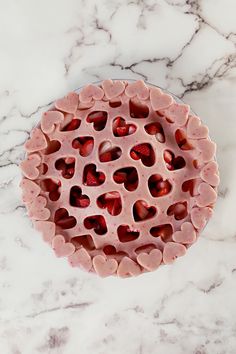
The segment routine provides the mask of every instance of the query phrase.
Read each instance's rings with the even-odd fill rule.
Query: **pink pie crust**
[[[27,155],[21,166],[23,177],[21,184],[23,201],[36,229],[42,233],[43,238],[53,249],[58,257],[67,257],[70,264],[74,267],[80,267],[89,272],[95,272],[102,277],[117,275],[121,277],[136,276],[144,272],[156,270],[161,264],[171,264],[176,258],[184,255],[188,247],[197,241],[198,235],[212,215],[212,210],[217,198],[217,186],[219,182],[218,169],[215,159],[216,145],[209,138],[208,129],[197,116],[191,114],[188,105],[177,103],[172,96],[157,88],[140,81],[133,82],[105,80],[100,84],[86,86],[77,93],[70,93],[65,97],[56,101],[52,108],[44,113],[38,126],[32,130],[29,140],[25,144]]]

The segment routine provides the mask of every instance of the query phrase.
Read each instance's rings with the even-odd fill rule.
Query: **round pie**
[[[67,257],[71,265],[102,276],[117,275],[121,277],[136,276],[144,272],[156,270],[161,264],[170,264],[176,258],[184,255],[188,247],[193,244],[211,216],[217,196],[216,188],[219,182],[218,169],[215,159],[216,144],[210,140],[208,129],[196,115],[192,114],[188,105],[178,102],[169,94],[154,86],[138,81],[106,80],[97,84],[91,84],[56,101],[50,109],[42,115],[41,121],[32,131],[29,139],[25,144],[26,158],[21,164],[23,176],[21,183],[22,197],[30,217],[33,221],[36,229],[40,231],[44,240],[50,244],[58,257]]]

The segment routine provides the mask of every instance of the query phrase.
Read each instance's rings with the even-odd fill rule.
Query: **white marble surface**
[[[236,107],[235,103],[236,93],[236,24],[235,20],[236,0],[61,0],[8,0],[0,0],[0,224],[0,354],[7,354],[173,354],[236,354],[236,224],[235,209],[236,187]],[[23,157],[23,144],[32,128],[51,101],[88,82],[110,77],[115,78],[143,78],[161,86],[184,98],[209,126],[212,138],[217,142],[221,179],[218,202],[214,216],[198,242],[186,255],[172,266],[166,266],[153,273],[126,280],[111,278],[103,280],[69,267],[65,260],[58,260],[32,227],[20,200],[20,191],[18,187],[20,176],[18,164]]]

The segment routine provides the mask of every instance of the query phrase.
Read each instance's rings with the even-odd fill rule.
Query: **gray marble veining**
[[[236,24],[235,20],[236,4],[234,0],[97,0],[6,1],[0,0],[0,249],[0,354],[109,354],[184,354],[234,354],[236,350],[236,308],[235,303],[236,281],[236,220],[235,216],[236,176],[235,160],[236,156]],[[217,157],[220,166],[221,180],[218,201],[214,215],[198,242],[188,251],[187,255],[171,266],[161,267],[158,271],[132,279],[100,279],[76,269],[71,269],[64,260],[58,260],[33,229],[20,199],[18,163],[22,160],[24,153],[22,147],[30,131],[53,100],[86,83],[110,77],[132,79],[141,78],[165,88],[182,98],[209,126],[212,138],[218,143]]]

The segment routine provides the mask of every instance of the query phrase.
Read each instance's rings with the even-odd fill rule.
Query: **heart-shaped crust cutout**
[[[136,240],[139,236],[140,232],[136,230],[131,230],[129,226],[127,225],[121,225],[117,228],[117,232],[119,240],[123,243],[132,241]]]
[[[132,98],[131,98],[129,102],[129,109],[130,117],[134,118],[135,119],[143,119],[148,117],[149,115],[149,108],[147,104],[140,100],[136,97]]]
[[[150,135],[155,135],[158,142],[163,143],[165,142],[165,136],[164,131],[162,125],[158,122],[153,122],[144,126],[145,131]]]
[[[54,153],[61,149],[61,143],[57,140],[52,140],[48,142],[48,145],[45,151],[44,152],[45,155],[49,155]]]
[[[39,175],[39,169],[36,167],[39,167],[41,163],[41,159],[40,155],[39,155],[35,153],[35,154],[28,155],[26,160],[22,161],[20,165],[21,170],[24,176],[28,178],[33,180],[37,178]]]
[[[192,224],[193,223],[187,222],[186,222],[181,225],[181,230],[179,231],[174,232],[172,237],[175,242],[186,244],[191,244],[195,242],[196,240],[196,233]]]
[[[72,143],[72,147],[75,149],[79,149],[79,152],[82,157],[86,157],[90,155],[92,153],[94,146],[94,138],[90,136],[82,136],[84,137],[79,137],[74,139]]]
[[[79,267],[85,270],[86,271],[90,271],[90,270],[92,267],[92,263],[91,258],[89,254],[84,248],[81,248],[79,249],[68,257],[68,260],[72,267]]]
[[[150,234],[154,237],[160,237],[164,242],[171,241],[172,239],[173,229],[171,224],[163,224],[161,225],[155,226],[150,229]]]
[[[167,210],[167,214],[168,216],[172,216],[173,215],[176,220],[181,220],[185,218],[188,214],[187,202],[178,202],[169,206]]]
[[[106,98],[110,99],[109,100],[121,95],[125,89],[125,86],[123,82],[121,81],[104,80],[102,84],[102,87],[104,91]]]
[[[83,173],[83,184],[87,186],[92,186],[90,187],[98,186],[104,183],[105,181],[105,175],[103,172],[97,171],[96,170],[96,165],[94,164],[89,164],[85,166]]]
[[[164,109],[170,106],[173,102],[173,98],[169,95],[164,93],[158,88],[151,88],[150,91],[150,102],[152,107],[154,111],[159,111]]]
[[[92,101],[93,100],[100,100],[102,99],[104,95],[104,92],[100,87],[90,84],[86,86],[81,90],[81,91],[79,95],[80,99],[80,101],[84,103],[88,103]]]
[[[107,112],[103,111],[93,111],[95,112],[91,112],[87,117],[86,121],[89,123],[93,123],[93,127],[96,131],[100,131],[104,129],[106,125],[107,121]]]
[[[175,133],[175,137],[177,145],[178,145],[181,150],[192,150],[193,148],[193,147],[189,140],[188,140],[186,135],[184,131],[180,129],[177,129]]]
[[[129,191],[133,191],[137,189],[139,180],[138,179],[138,175],[137,171],[135,167],[127,167],[119,169],[114,173],[113,177],[114,181],[119,184],[124,184],[125,189]]]
[[[24,203],[30,203],[34,201],[36,197],[40,194],[40,189],[39,185],[32,181],[27,179],[23,179],[20,184],[20,186],[22,190],[22,199]]]
[[[73,118],[75,117],[71,114],[65,114],[65,119],[64,117],[63,126],[61,123],[60,131],[65,132],[71,131],[75,130],[79,128],[81,124],[81,120],[77,118]]]
[[[212,209],[208,207],[202,208],[194,207],[191,212],[191,220],[195,228],[200,230],[204,228],[206,224],[212,215],[213,214],[213,210]]]
[[[96,247],[95,246],[92,236],[89,234],[85,235],[81,235],[75,236],[71,238],[70,242],[73,243],[76,249],[76,250],[81,248],[81,247],[89,251],[95,250]]]
[[[111,142],[109,141],[104,141],[100,144],[99,149],[99,158],[100,162],[108,162],[116,160],[120,158],[122,153],[120,147],[116,146],[113,146]]]
[[[163,156],[165,164],[168,170],[173,171],[173,170],[177,170],[181,169],[185,167],[186,163],[183,157],[181,156],[175,156],[175,155],[172,151],[168,150],[166,150],[163,152]]]
[[[200,118],[199,118],[196,116],[190,116],[187,125],[187,134],[188,138],[195,139],[202,139],[207,137],[209,132],[208,128],[204,125],[202,125]]]
[[[29,217],[35,220],[45,220],[49,219],[50,215],[50,210],[46,208],[47,203],[47,199],[45,197],[41,196],[37,196],[32,202],[26,205],[28,212]]]
[[[43,179],[40,181],[40,185],[43,191],[48,192],[49,199],[53,201],[57,201],[59,198],[61,193],[60,192],[61,182],[60,180],[56,181],[57,180],[53,180],[50,178],[45,178],[47,179]]]
[[[174,123],[179,126],[182,126],[186,124],[188,118],[189,110],[190,112],[190,107],[187,105],[175,103],[173,103],[173,104],[164,110],[160,112],[162,114],[170,121]]]
[[[121,198],[119,192],[115,191],[110,191],[112,192],[107,192],[103,194],[97,198],[97,204],[100,208],[104,209],[106,208],[109,214],[113,216],[119,215],[121,213],[122,207]]]
[[[118,137],[122,137],[130,135],[135,133],[137,129],[137,127],[133,124],[126,123],[125,119],[121,118],[122,117],[118,117],[114,119],[113,124],[113,132],[114,136]]]
[[[56,125],[61,123],[63,121],[64,117],[63,113],[56,111],[48,111],[44,113],[41,120],[41,127],[42,131],[46,134],[52,133],[54,130]]]
[[[127,257],[124,257],[121,261],[118,267],[117,271],[117,275],[120,277],[124,278],[132,276],[137,276],[141,273],[141,269],[139,265],[131,259]]]
[[[149,254],[144,252],[137,255],[137,262],[145,269],[149,271],[153,271],[157,269],[160,265],[162,261],[162,252],[158,249],[152,249]]]
[[[214,156],[216,152],[216,144],[213,142],[209,140],[205,139],[202,139],[198,140],[194,140],[196,148],[199,150],[200,155],[198,158],[198,159],[200,158],[203,162],[207,162],[213,159]]]
[[[133,214],[135,222],[144,221],[154,217],[156,215],[157,211],[155,207],[153,206],[148,206],[147,202],[146,202],[142,200],[137,200],[134,205],[133,208]]]
[[[74,216],[70,216],[66,208],[60,208],[56,210],[54,217],[54,221],[56,225],[62,229],[69,229],[73,228],[76,224],[76,220]]]
[[[40,151],[47,148],[47,141],[42,131],[38,128],[34,128],[31,132],[30,135],[30,139],[27,141],[26,141],[25,145],[24,145],[27,152],[33,152]]]
[[[102,277],[106,277],[112,275],[116,272],[118,265],[117,261],[114,259],[108,259],[101,255],[98,255],[93,258],[93,266],[97,274]]]
[[[101,215],[92,215],[94,216],[89,216],[84,219],[84,224],[85,228],[90,229],[90,230],[93,229],[95,233],[99,235],[103,235],[107,233],[107,228],[105,218]]]
[[[52,247],[57,257],[67,257],[71,255],[75,252],[75,248],[73,244],[69,242],[66,242],[63,236],[61,235],[57,235],[53,238],[52,243]]]
[[[199,195],[198,195],[195,197],[197,205],[197,206],[201,207],[205,207],[215,203],[217,198],[217,194],[215,190],[208,184],[203,182],[203,183],[200,184],[198,188]]]
[[[183,182],[182,187],[182,191],[186,193],[188,192],[189,193],[191,197],[195,196],[199,194],[198,192],[198,188],[202,181],[199,177],[198,179],[191,179]]]
[[[218,167],[215,161],[210,161],[212,162],[207,163],[202,169],[200,173],[200,178],[201,176],[202,180],[213,186],[218,186],[219,182]]]
[[[172,188],[172,187],[171,183],[167,180],[163,180],[162,176],[158,174],[153,174],[155,175],[150,176],[148,180],[148,184],[149,190],[152,196],[155,197],[161,197],[166,195],[170,193]]]
[[[107,244],[109,245],[104,246],[103,248],[103,252],[104,252],[106,256],[113,256],[113,258],[114,258],[118,261],[122,259],[126,254],[126,252],[122,251],[117,251],[115,247],[111,245]]]
[[[84,194],[82,194],[82,189],[78,186],[73,186],[70,191],[70,205],[75,207],[84,208],[88,207],[90,204],[90,200],[88,196]]]
[[[135,160],[139,160],[140,159],[145,166],[150,167],[154,165],[155,163],[155,153],[153,148],[151,144],[147,143],[144,143],[136,145],[131,149],[130,154],[131,158]]]
[[[55,235],[56,229],[55,224],[54,222],[46,221],[35,221],[34,224],[35,228],[41,233],[44,241],[51,244],[51,242],[52,240]]]
[[[75,171],[75,158],[71,157],[67,157],[69,158],[62,158],[58,159],[55,163],[55,167],[56,169],[61,171],[61,175],[65,178],[67,179],[71,179],[74,175]]]
[[[138,80],[137,82],[131,83],[128,84],[125,90],[126,95],[131,98],[136,96],[141,100],[145,100],[149,98],[149,90],[145,83],[141,80]]]
[[[55,102],[55,106],[58,110],[69,113],[74,114],[75,114],[76,111],[78,106],[79,101],[79,97],[77,93],[73,92],[71,92],[66,96],[60,99],[59,99]]]
[[[186,251],[186,250],[185,246],[179,243],[171,242],[167,242],[164,247],[163,254],[163,261],[165,264],[169,264],[173,263],[176,258],[180,257],[185,255]]]

